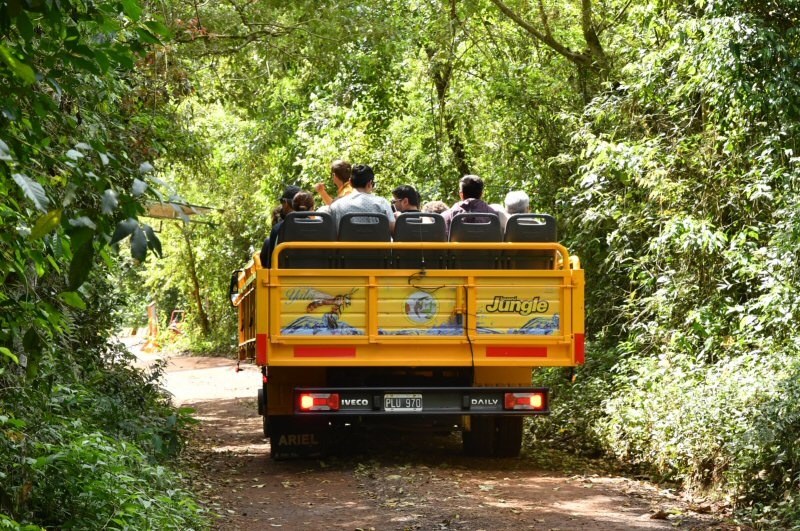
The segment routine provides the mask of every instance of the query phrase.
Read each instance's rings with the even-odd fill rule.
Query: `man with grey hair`
[[[525,213],[529,212],[530,206],[530,200],[528,195],[523,191],[510,191],[505,197],[504,203],[506,212],[510,215],[520,213]]]

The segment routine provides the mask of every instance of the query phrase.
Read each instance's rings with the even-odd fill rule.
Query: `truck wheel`
[[[523,417],[498,417],[496,420],[496,437],[497,435],[495,454],[498,457],[517,457],[521,450],[523,434]]]
[[[495,418],[488,416],[472,416],[470,419],[470,431],[464,431],[462,434],[463,447],[465,454],[475,457],[490,457],[494,455],[495,451]]]
[[[258,405],[258,412],[262,417],[262,426],[264,437],[267,438],[269,437],[269,418],[267,414],[266,399],[265,400],[266,395],[263,389],[259,389],[257,401]]]

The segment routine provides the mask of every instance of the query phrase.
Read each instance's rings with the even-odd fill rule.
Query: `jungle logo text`
[[[493,313],[516,313],[525,316],[535,313],[546,313],[549,308],[549,302],[538,297],[527,300],[520,299],[518,297],[495,296],[492,302],[486,306],[485,311]]]

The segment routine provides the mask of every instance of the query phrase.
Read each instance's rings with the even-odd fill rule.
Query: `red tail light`
[[[340,404],[340,398],[338,393],[301,393],[298,398],[299,409],[302,411],[338,411]]]
[[[505,393],[505,409],[510,410],[542,410],[546,409],[546,395],[542,392],[535,392],[531,393]]]

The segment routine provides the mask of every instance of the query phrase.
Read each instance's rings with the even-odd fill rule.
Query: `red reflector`
[[[340,402],[338,393],[303,393],[299,395],[298,403],[300,411],[338,411],[339,409]]]
[[[525,347],[503,346],[490,346],[486,348],[486,357],[534,357],[538,358],[547,357],[548,353],[547,347]]]
[[[582,366],[585,362],[585,335],[582,333],[574,333],[575,349],[575,363]]]
[[[512,410],[543,410],[545,406],[545,398],[544,393],[538,392],[534,393],[505,393],[505,409]]]
[[[266,365],[268,360],[268,341],[267,334],[256,334],[256,364],[260,366]]]

